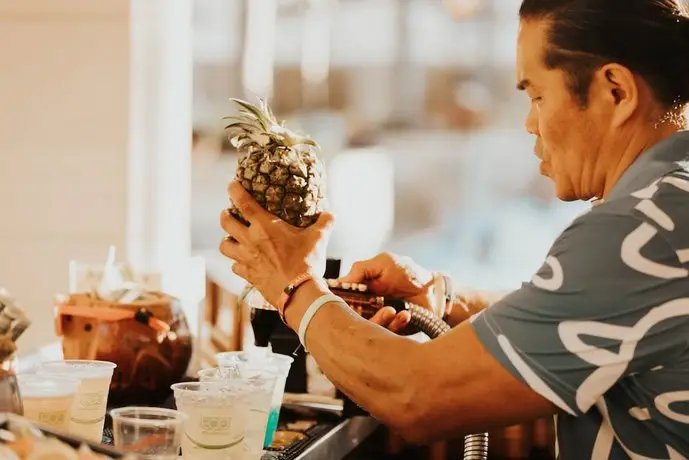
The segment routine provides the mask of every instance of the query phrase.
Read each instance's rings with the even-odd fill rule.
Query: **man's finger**
[[[370,319],[370,321],[383,327],[388,327],[395,318],[397,313],[394,308],[390,307],[384,307],[377,311]]]
[[[230,236],[228,235],[221,241],[219,249],[222,254],[231,259],[238,262],[250,262],[250,258],[246,251],[244,247]]]
[[[405,328],[409,324],[411,319],[411,314],[407,311],[403,311],[395,315],[395,316],[388,326],[388,329],[393,332],[398,332]]]
[[[316,230],[326,233],[330,233],[335,222],[335,216],[329,212],[325,211],[320,214],[317,220],[312,227]]]
[[[247,281],[251,282],[249,278],[250,278],[249,269],[248,271],[247,266],[246,266],[240,263],[234,263],[231,268],[234,273]]]
[[[240,212],[245,219],[251,223],[254,220],[259,219],[267,213],[241,184],[236,181],[232,181],[228,187],[228,193],[234,205]]]
[[[235,217],[231,214],[229,209],[227,209],[222,211],[220,219],[221,226],[226,233],[234,238],[240,242],[244,242],[248,241],[248,235],[249,229],[241,222]]]
[[[352,283],[361,283],[368,280],[374,279],[380,275],[380,270],[378,270],[375,262],[371,260],[367,260],[365,261],[358,261],[353,264],[348,274],[340,278],[338,281]]]

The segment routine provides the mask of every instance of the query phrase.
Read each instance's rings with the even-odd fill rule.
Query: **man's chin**
[[[576,193],[570,187],[569,183],[565,184],[560,184],[556,179],[552,177],[549,163],[541,162],[540,167],[540,172],[542,176],[546,177],[551,180],[554,185],[555,190],[555,194],[560,201],[568,202],[581,200],[582,198],[576,195]]]

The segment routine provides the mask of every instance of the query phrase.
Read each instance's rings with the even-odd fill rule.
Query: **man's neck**
[[[608,151],[622,151],[622,154],[613,159],[604,178],[604,185],[602,193],[598,198],[605,199],[628,168],[647,150],[654,145],[681,130],[677,125],[662,124],[651,130],[640,130],[633,132],[625,142]]]

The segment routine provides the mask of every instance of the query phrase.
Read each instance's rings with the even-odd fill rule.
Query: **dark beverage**
[[[255,345],[261,347],[265,347],[269,345],[270,339],[274,331],[282,322],[277,311],[257,308],[253,308],[251,311],[251,323],[255,339]]]
[[[282,337],[287,336],[295,343],[293,349],[283,353],[292,354],[299,346],[299,341],[297,335],[283,324],[277,311],[273,309],[257,308],[257,305],[253,305],[254,308],[250,308],[251,323],[255,339],[255,345],[261,347],[265,347],[269,345],[274,332],[278,329],[280,330],[278,334]],[[326,263],[326,269],[324,275],[325,278],[335,278],[339,277],[341,261],[338,259],[328,259]]]

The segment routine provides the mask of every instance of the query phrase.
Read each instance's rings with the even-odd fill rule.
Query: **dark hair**
[[[548,45],[544,59],[546,67],[562,69],[566,73],[571,91],[582,106],[587,106],[590,85],[595,71],[607,63],[616,63],[624,66],[644,79],[651,89],[659,103],[666,109],[683,108],[689,101],[689,18],[678,2],[683,0],[523,0],[519,14],[522,20],[545,20],[549,22]]]

